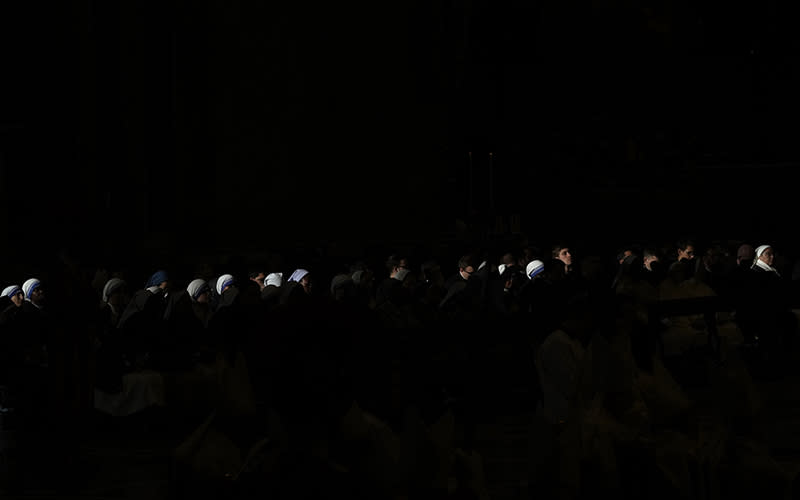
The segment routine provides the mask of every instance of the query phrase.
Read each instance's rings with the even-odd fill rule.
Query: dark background
[[[771,0],[740,7],[729,3],[592,1],[419,1],[341,5],[337,3],[156,0],[4,2],[0,8],[3,95],[0,112],[0,223],[7,237],[3,256],[34,246],[177,248],[268,247],[278,241],[311,242],[340,238],[402,239],[438,237],[472,207],[485,217],[521,213],[525,230],[659,233],[714,232],[735,238],[751,232],[790,239],[794,171],[798,160],[798,36],[787,3]]]

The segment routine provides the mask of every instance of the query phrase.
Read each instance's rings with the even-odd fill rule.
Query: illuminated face
[[[469,279],[474,272],[474,270],[473,266],[467,266],[466,268],[462,268],[460,271],[461,276],[465,279]]]
[[[690,260],[694,259],[695,255],[695,249],[693,245],[687,245],[685,249],[678,249],[678,260]]]
[[[18,291],[17,293],[10,297],[11,301],[13,302],[15,306],[19,307],[23,304],[24,300],[24,295],[22,291]]]
[[[763,251],[759,257],[759,260],[763,261],[765,263],[770,266],[772,266],[774,262],[774,253],[772,248],[770,247],[769,247]]]
[[[563,248],[558,251],[556,258],[561,261],[567,266],[572,266],[572,256],[570,252],[569,248]]]

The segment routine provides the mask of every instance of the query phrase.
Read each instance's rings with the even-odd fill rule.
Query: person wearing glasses
[[[396,255],[391,255],[387,260],[385,264],[387,270],[389,274],[384,280],[379,283],[376,289],[376,305],[380,305],[388,301],[394,302],[403,301],[406,294],[404,291],[403,283],[410,272],[408,259],[402,256]]]
[[[458,262],[458,272],[446,281],[445,285],[446,293],[439,305],[439,309],[459,310],[463,312],[468,312],[478,308],[480,304],[481,288],[480,280],[477,276],[473,276],[477,270],[475,266],[474,258],[468,254],[460,258]]]

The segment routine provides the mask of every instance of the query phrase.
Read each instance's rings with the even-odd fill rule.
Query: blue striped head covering
[[[218,278],[216,282],[216,290],[219,295],[221,295],[227,286],[233,285],[234,281],[233,275],[228,274],[224,274]]]
[[[193,302],[203,293],[208,291],[209,287],[206,281],[202,279],[196,279],[191,281],[187,287],[187,292]]]
[[[33,291],[41,285],[40,280],[32,278],[25,281],[22,286],[22,290],[25,296],[25,300],[30,300]]]
[[[526,272],[529,278],[532,279],[537,275],[544,271],[544,264],[541,260],[536,260],[530,261],[526,267]]]
[[[18,293],[22,291],[20,287],[16,285],[12,285],[4,288],[1,294],[0,292],[0,297],[12,297]]]

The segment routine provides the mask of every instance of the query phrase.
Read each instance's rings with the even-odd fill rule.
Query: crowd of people
[[[521,383],[530,389],[533,409],[552,441],[531,452],[530,483],[542,490],[578,498],[590,491],[618,492],[643,470],[665,491],[682,491],[688,482],[669,467],[690,462],[692,454],[676,447],[655,454],[652,443],[667,436],[698,440],[689,427],[691,405],[663,364],[663,357],[701,339],[713,347],[715,361],[745,345],[774,368],[788,362],[796,342],[798,297],[793,261],[768,244],[679,242],[670,246],[626,245],[606,254],[584,253],[562,242],[543,249],[524,240],[464,249],[462,256],[445,263],[431,255],[394,253],[377,265],[367,259],[341,259],[289,269],[253,262],[231,269],[209,262],[187,274],[161,268],[142,280],[127,266],[83,267],[66,256],[48,274],[5,286],[0,297],[0,385],[5,386],[3,405],[20,434],[19,470],[65,471],[74,443],[68,428],[95,412],[121,419],[157,408],[173,409],[186,440],[175,452],[186,484],[200,485],[193,495],[234,484],[283,498],[320,488],[360,497],[487,495],[474,445],[475,422],[492,414],[503,393],[495,384]],[[703,313],[679,314],[652,322],[651,306],[665,301],[716,296],[714,343]],[[203,465],[200,450],[213,429],[234,449],[226,470]],[[504,342],[515,347],[505,373],[517,381],[504,380],[484,362],[491,347]],[[725,410],[719,421],[734,433],[752,430],[754,414]],[[764,481],[773,481],[780,471],[762,470]],[[319,481],[300,480],[295,470],[299,468]],[[638,483],[638,495],[651,487]],[[280,459],[263,459],[272,452]]]

